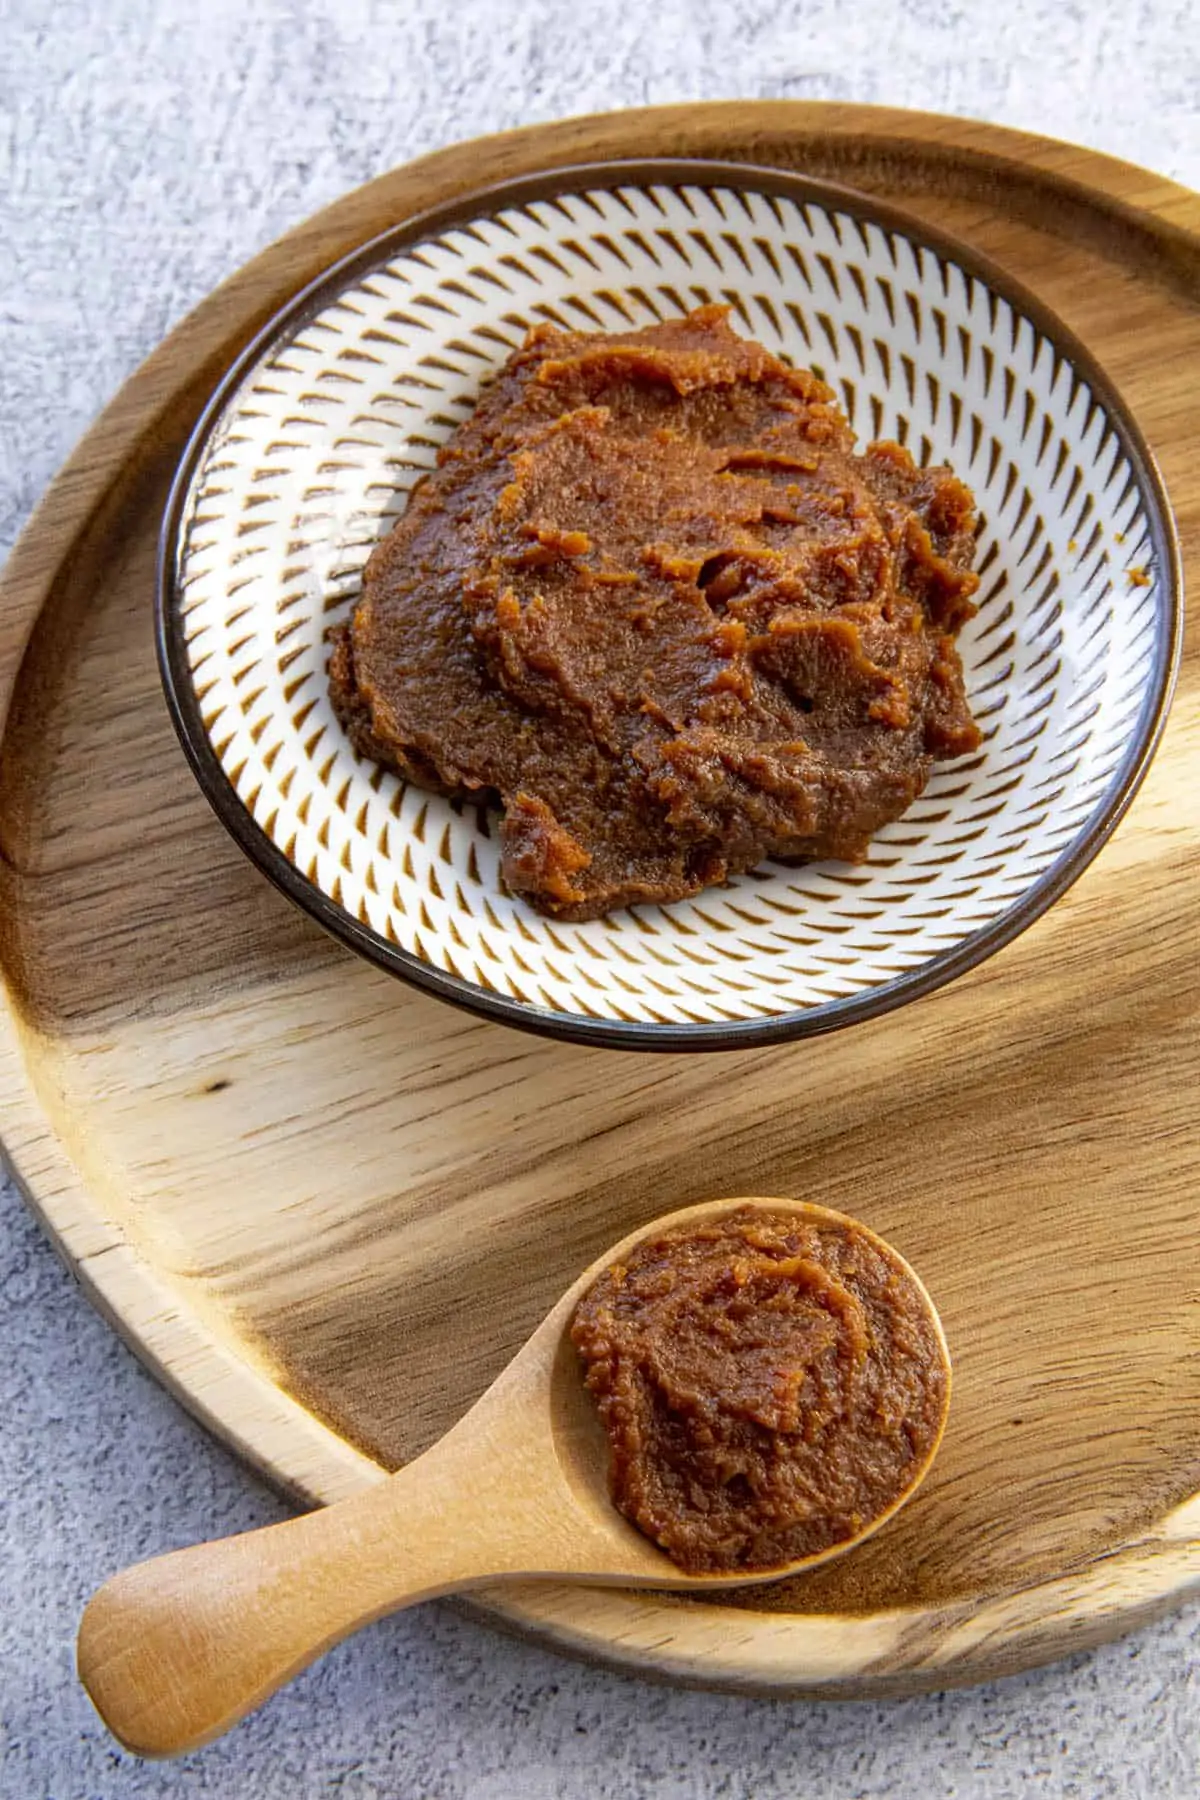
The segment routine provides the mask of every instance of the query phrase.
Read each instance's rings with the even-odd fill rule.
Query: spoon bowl
[[[569,1580],[595,1585],[682,1590],[756,1585],[790,1576],[844,1553],[881,1527],[915,1493],[937,1452],[949,1402],[949,1358],[937,1313],[922,1284],[897,1252],[856,1221],[818,1205],[782,1199],[731,1198],[660,1215],[614,1245],[580,1275],[492,1385],[451,1431],[415,1462],[346,1501],[269,1527],[151,1559],[111,1578],[88,1603],[79,1626],[77,1657],[80,1678],[109,1729],[126,1747],[143,1756],[179,1755],[221,1734],[316,1658],[358,1628],[402,1607],[504,1578]],[[601,1274],[645,1239],[682,1226],[701,1227],[749,1206],[813,1222],[853,1227],[904,1269],[925,1303],[948,1377],[939,1428],[903,1492],[852,1536],[798,1560],[755,1571],[688,1574],[617,1512],[608,1495],[608,1438],[583,1381],[570,1330],[577,1304]]]

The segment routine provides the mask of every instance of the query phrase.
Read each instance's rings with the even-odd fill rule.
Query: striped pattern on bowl
[[[863,197],[748,168],[691,175],[682,167],[591,171],[488,198],[360,253],[276,322],[226,384],[193,444],[168,519],[162,601],[165,674],[182,732],[209,794],[268,872],[349,942],[398,972],[510,1022],[650,1047],[734,1044],[832,1026],[934,985],[1019,930],[1084,866],[1137,783],[1166,704],[1177,632],[1178,574],[1167,507],[1150,456],[1102,375],[1055,320],[993,272]],[[903,818],[879,832],[866,865],[765,866],[685,903],[627,909],[586,925],[552,922],[500,889],[495,825],[486,812],[435,797],[354,756],[327,693],[327,628],[353,605],[365,560],[492,372],[538,321],[597,331],[647,324],[714,300],[730,304],[734,327],[831,382],[860,438],[898,438],[921,461],[948,462],[974,490],[981,509],[979,613],[959,639],[971,700],[986,739],[978,754],[936,767],[925,793]]]

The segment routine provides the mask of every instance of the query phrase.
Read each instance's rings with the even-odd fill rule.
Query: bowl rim
[[[476,188],[379,232],[325,269],[274,310],[223,372],[191,430],[173,478],[159,533],[155,591],[155,637],[160,675],[171,721],[198,785],[220,821],[262,875],[336,939],[381,969],[450,1004],[516,1029],[596,1047],[665,1052],[749,1049],[819,1035],[879,1017],[938,989],[983,962],[1026,930],[1076,881],[1111,837],[1145,778],[1164,729],[1181,658],[1184,599],[1182,561],[1175,522],[1159,466],[1131,410],[1096,356],[1041,298],[981,251],[902,209],[846,185],[748,162],[683,157],[627,159],[574,164]],[[646,187],[654,185],[707,187],[758,192],[822,206],[896,233],[963,269],[1026,315],[1071,361],[1103,404],[1137,481],[1146,508],[1154,557],[1162,573],[1153,666],[1128,746],[1104,793],[1075,837],[1016,900],[956,945],[890,981],[816,1006],[745,1020],[691,1024],[624,1021],[531,1006],[438,968],[362,924],[304,876],[252,817],[225,772],[203,722],[187,656],[178,591],[177,547],[183,508],[212,431],[246,375],[278,339],[303,328],[348,281],[411,244],[502,208],[595,188]]]

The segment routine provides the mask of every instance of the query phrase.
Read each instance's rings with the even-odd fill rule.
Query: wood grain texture
[[[733,1196],[659,1217],[604,1252],[577,1278],[474,1406],[423,1456],[341,1501],[289,1521],[151,1558],[108,1579],[84,1609],[76,1642],[78,1674],[107,1726],[127,1748],[146,1756],[178,1756],[214,1739],[349,1634],[403,1607],[508,1577],[698,1593],[762,1584],[761,1572],[685,1573],[612,1506],[607,1489],[608,1438],[584,1385],[570,1332],[580,1300],[611,1265],[626,1261],[645,1232],[693,1231],[748,1206],[864,1236],[846,1217],[801,1201]],[[795,1572],[846,1554],[909,1502],[935,1457],[950,1398],[950,1368],[936,1310],[924,1292],[919,1301],[932,1332],[941,1396],[939,1417],[904,1488],[863,1522],[855,1538],[829,1544],[787,1565]],[[875,1248],[895,1270],[895,1252],[875,1239]],[[899,1265],[904,1282],[921,1290],[912,1270]]]
[[[195,790],[169,728],[153,665],[151,595],[154,536],[173,463],[216,372],[287,293],[369,233],[491,178],[611,155],[694,154],[772,162],[867,188],[964,237],[1038,291],[1099,355],[1133,407],[1164,469],[1190,575],[1200,570],[1200,468],[1192,442],[1200,381],[1200,197],[1104,157],[993,128],[871,109],[782,104],[678,107],[538,128],[427,157],[351,195],[260,257],[201,307],[134,377],[71,459],[10,560],[0,598],[0,959],[9,1005],[0,1017],[0,1117],[8,1158],[68,1260],[115,1323],[191,1407],[273,1479],[310,1500],[349,1494],[425,1448],[472,1402],[579,1267],[653,1213],[727,1192],[790,1193],[857,1213],[912,1259],[938,1301],[956,1364],[955,1406],[938,1464],[912,1507],[844,1562],[727,1604],[536,1585],[488,1593],[489,1612],[561,1644],[694,1682],[855,1695],[964,1681],[1054,1656],[1150,1617],[1200,1579],[1200,1222],[1197,1217],[1200,942],[1200,641],[1193,621],[1167,736],[1130,814],[1091,870],[1032,930],[973,975],[885,1020],[791,1049],[650,1060],[550,1044],[467,1019],[355,962],[297,915],[244,864]]]

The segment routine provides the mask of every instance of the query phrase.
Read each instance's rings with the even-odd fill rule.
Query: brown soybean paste
[[[973,610],[976,513],[970,491],[945,468],[918,468],[899,445],[874,443],[861,455],[828,387],[733,333],[722,308],[704,308],[681,320],[608,337],[536,329],[487,388],[368,565],[354,618],[335,638],[330,673],[334,702],[358,749],[432,790],[501,805],[502,872],[508,887],[548,914],[582,920],[628,903],[677,900],[772,857],[862,859],[874,832],[904,812],[926,784],[933,761],[974,750],[980,739],[967,706],[955,636]]]
[[[708,1225],[681,1227],[638,1243],[625,1262],[608,1269],[579,1304],[571,1331],[609,1438],[611,1493],[617,1508],[687,1572],[750,1571],[788,1564],[850,1540],[902,1496],[921,1472],[940,1435],[948,1396],[949,1370],[929,1304],[906,1268],[885,1246],[847,1221],[811,1222],[799,1216],[749,1206]]]

